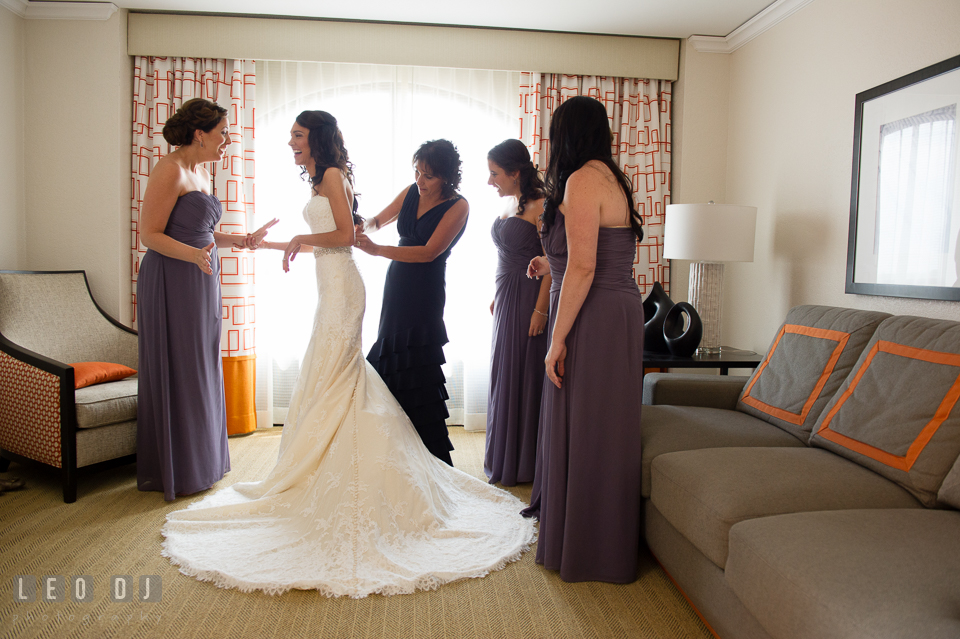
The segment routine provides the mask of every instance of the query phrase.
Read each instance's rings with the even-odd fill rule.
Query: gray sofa
[[[642,487],[645,538],[649,548],[716,634],[723,638],[960,638],[960,406],[960,323],[822,306],[792,308],[762,363],[750,377],[650,374],[644,380]]]

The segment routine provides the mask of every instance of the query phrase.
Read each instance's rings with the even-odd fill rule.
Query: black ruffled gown
[[[367,361],[375,368],[412,422],[426,447],[438,458],[452,465],[450,453],[453,448],[447,432],[446,420],[449,415],[445,403],[448,398],[441,366],[445,361],[442,346],[448,342],[443,316],[445,301],[445,261],[465,230],[464,226],[447,249],[430,263],[390,262],[385,282],[378,337],[367,356]],[[425,246],[444,215],[461,197],[457,196],[434,207],[418,219],[419,192],[415,184],[409,188],[397,220],[400,246]]]

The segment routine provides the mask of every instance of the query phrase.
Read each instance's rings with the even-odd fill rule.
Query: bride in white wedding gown
[[[303,245],[315,246],[318,304],[312,333],[284,425],[277,464],[263,482],[235,484],[167,517],[162,553],[184,573],[223,587],[277,594],[293,589],[315,589],[328,596],[362,597],[375,593],[390,595],[435,588],[453,580],[483,576],[521,557],[535,539],[534,522],[519,515],[524,504],[510,494],[447,465],[428,452],[414,428],[384,383],[362,354],[360,339],[365,300],[364,285],[352,256],[353,227],[348,207],[353,198],[349,166],[335,118],[322,111],[306,111],[297,117],[290,144],[298,161],[312,177],[314,195],[303,210],[313,235],[295,238],[288,244],[261,243],[268,248],[285,248],[284,263]],[[311,146],[334,153],[334,158],[309,151]]]

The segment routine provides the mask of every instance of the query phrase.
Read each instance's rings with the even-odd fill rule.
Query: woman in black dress
[[[357,236],[357,246],[367,253],[392,260],[386,276],[378,337],[367,357],[411,420],[423,442],[433,455],[451,465],[451,445],[445,421],[449,415],[445,404],[447,397],[441,365],[445,362],[442,347],[448,341],[443,318],[445,299],[445,264],[452,248],[463,234],[469,211],[468,203],[456,192],[461,179],[459,154],[451,142],[441,139],[424,143],[413,156],[416,183],[405,189],[378,215],[369,219]],[[394,221],[398,223],[399,246],[384,246],[375,243],[366,235]]]

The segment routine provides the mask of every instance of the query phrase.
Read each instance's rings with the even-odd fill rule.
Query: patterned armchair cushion
[[[809,442],[850,459],[903,486],[928,507],[936,506],[938,490],[960,454],[960,410],[956,407],[960,394],[960,323],[899,315],[884,321],[861,355],[854,369],[824,411]]]
[[[98,384],[75,390],[77,426],[82,429],[92,428],[137,419],[137,405],[138,379],[125,379],[117,381]]]
[[[880,323],[890,315],[883,313],[825,306],[797,306],[789,312],[766,356],[749,380],[740,396],[737,409],[777,426],[804,441],[808,440],[811,430],[829,400],[833,397]]]

